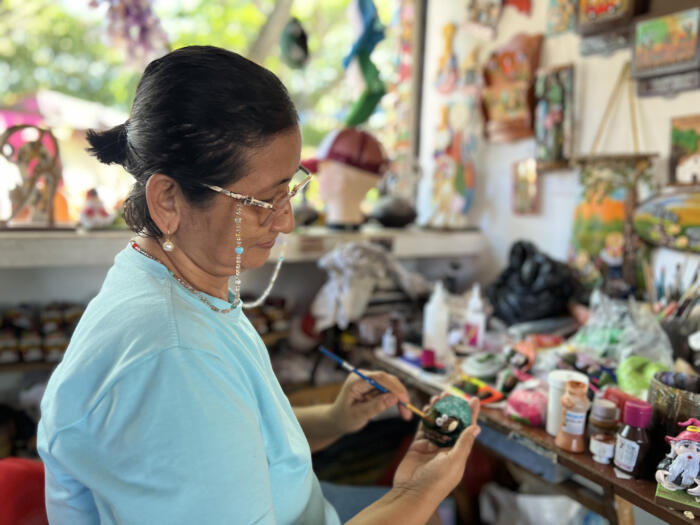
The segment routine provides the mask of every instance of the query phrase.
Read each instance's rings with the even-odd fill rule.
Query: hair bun
[[[105,164],[119,164],[123,166],[126,164],[127,154],[127,137],[126,122],[108,130],[102,131],[88,130],[86,138],[90,146],[87,150],[90,154],[96,156],[99,161]]]

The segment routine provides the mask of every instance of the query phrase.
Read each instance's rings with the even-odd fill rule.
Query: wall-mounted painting
[[[647,96],[662,95],[666,96],[684,90],[700,88],[700,40],[699,36],[700,16],[700,8],[694,8],[640,21],[635,24],[632,69],[632,76],[638,79],[638,94]]]
[[[502,0],[470,0],[467,10],[467,18],[466,27],[473,36],[483,39],[491,39],[495,37],[497,27],[502,11]]]
[[[700,184],[700,114],[691,116],[679,117],[671,119],[671,147],[669,173],[669,184],[674,185]]]
[[[559,34],[565,32],[575,30],[576,24],[577,0],[549,0],[547,14],[547,28],[546,32],[548,36]]]
[[[572,64],[538,72],[535,84],[535,124],[536,156],[539,171],[559,169],[567,166],[572,153],[573,133],[573,98],[574,68]]]
[[[648,0],[579,0],[577,22],[577,30],[583,37],[580,44],[580,50],[583,55],[598,54],[608,54],[618,49],[628,47],[630,43],[630,27],[634,17],[645,12],[648,6]]]
[[[686,189],[674,188],[641,204],[634,215],[634,225],[635,229],[642,239],[652,244],[685,251],[700,252],[700,190],[696,187]]]

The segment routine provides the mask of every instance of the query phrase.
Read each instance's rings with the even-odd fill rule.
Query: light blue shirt
[[[164,266],[127,246],[116,258],[98,295],[90,302],[74,334],[64,358],[51,377],[43,400],[37,447],[46,467],[46,503],[50,523],[59,525],[106,524],[339,524],[337,513],[324,498],[312,469],[309,445],[272,370],[266,347],[239,308],[225,314],[214,311],[175,281]],[[213,304],[223,309],[230,304],[208,295]]]

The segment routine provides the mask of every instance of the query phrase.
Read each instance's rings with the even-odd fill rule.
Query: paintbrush
[[[322,346],[319,346],[320,350],[322,353],[336,361],[342,368],[349,372],[354,373],[369,383],[382,393],[390,393],[389,390],[361,372],[355,367],[353,365],[334,354]],[[428,422],[434,423],[433,418],[427,415],[427,414],[410,403],[404,402],[398,399],[398,403],[405,407],[412,412]]]

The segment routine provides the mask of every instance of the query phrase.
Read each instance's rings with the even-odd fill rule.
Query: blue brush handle
[[[322,353],[336,361],[341,367],[349,372],[353,372],[376,388],[383,393],[389,393],[389,391],[384,387],[371,378],[367,376],[362,373],[356,368],[346,361],[331,352],[324,347],[320,345],[320,350]]]

